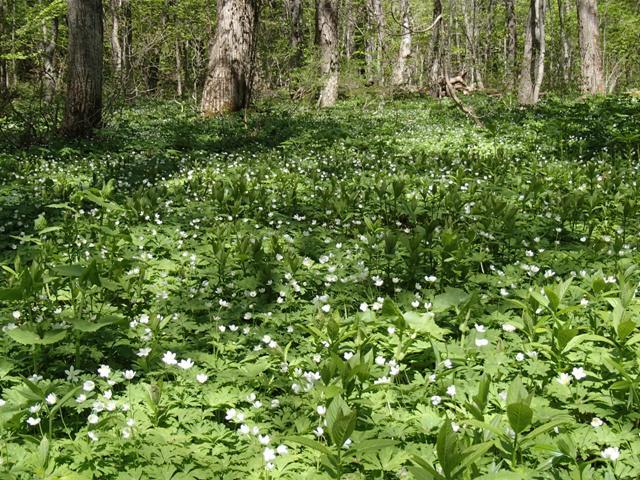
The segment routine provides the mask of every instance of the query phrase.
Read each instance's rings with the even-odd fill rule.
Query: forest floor
[[[167,102],[122,110],[93,141],[73,144],[52,140],[45,146],[21,147],[9,133],[0,145],[0,477],[4,479],[321,479],[415,478],[420,479],[636,479],[640,477],[640,300],[637,295],[640,230],[640,99],[620,96],[583,102],[548,100],[534,109],[521,109],[487,97],[472,100],[487,129],[478,129],[450,103],[419,99],[368,105],[352,101],[323,113],[291,105],[265,106],[249,114],[204,120],[185,106]]]

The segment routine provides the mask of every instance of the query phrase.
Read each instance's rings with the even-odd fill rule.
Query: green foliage
[[[140,105],[124,112],[94,141],[19,149],[8,139],[0,152],[0,478],[225,479],[274,478],[558,479],[639,478],[637,422],[640,403],[638,264],[638,165],[640,101],[626,96],[575,103],[553,100],[523,112],[478,96],[472,100],[490,128],[478,131],[447,102],[403,101],[373,111],[354,101],[325,114],[290,105],[266,106],[247,115],[203,120],[187,108],[172,104]]]

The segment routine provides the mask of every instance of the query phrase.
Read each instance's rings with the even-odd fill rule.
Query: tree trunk
[[[112,22],[110,35],[112,66],[115,76],[121,83],[125,91],[129,89],[131,78],[132,33],[132,24],[130,0],[110,0],[110,10]]]
[[[517,42],[516,18],[515,5],[515,0],[505,0],[507,34],[506,38],[505,59],[505,72],[506,84],[511,91],[515,88],[515,80],[516,62]]]
[[[395,86],[401,86],[406,85],[409,81],[410,74],[407,62],[411,55],[412,51],[411,20],[410,7],[409,0],[399,0],[402,21],[401,28],[401,37],[400,46],[392,78],[392,84]]]
[[[605,89],[603,76],[602,61],[602,56],[600,46],[600,38],[597,9],[597,0],[577,0],[577,6],[579,30],[579,35],[581,59],[581,72],[582,82],[581,89],[583,93],[592,94],[604,93]]]
[[[335,105],[338,95],[339,70],[338,29],[338,4],[339,0],[316,0],[316,39],[320,49],[320,71],[323,82],[323,87],[319,96],[318,103],[318,107],[327,107]]]
[[[111,44],[112,64],[114,72],[118,75],[120,75],[123,67],[122,62],[123,52],[120,40],[120,16],[121,0],[110,0],[110,10],[112,22],[111,25],[111,34],[110,38]]]
[[[0,58],[0,95],[8,90],[9,86],[9,81],[8,68],[6,60]],[[4,36],[6,30],[5,23],[5,19],[8,18],[8,13],[7,6],[4,0],[0,0],[0,39]]]
[[[482,76],[478,67],[479,63],[479,57],[478,53],[479,47],[479,31],[477,17],[477,0],[463,0],[462,5],[466,42],[466,63],[468,67],[469,75],[469,83],[472,88],[483,88],[483,83]]]
[[[355,49],[355,41],[356,19],[354,13],[355,7],[352,0],[346,0],[345,5],[346,17],[344,29],[344,54],[347,59],[351,59]]]
[[[303,27],[303,4],[302,0],[286,0],[287,10],[290,22],[290,27],[289,42],[291,47],[292,55],[290,65],[293,67],[298,67],[301,65],[303,57],[304,38]]]
[[[569,84],[571,73],[572,58],[571,57],[571,47],[566,30],[565,21],[567,12],[566,11],[567,6],[566,2],[562,0],[558,0],[559,33],[561,45],[561,73],[565,88]]]
[[[381,0],[368,0],[367,7],[368,29],[369,30],[366,47],[367,52],[368,82],[371,84],[376,83],[382,85],[384,81],[384,76],[383,59],[385,39],[384,30],[385,26],[384,13],[382,7]]]
[[[530,9],[525,32],[525,41],[524,50],[518,95],[518,100],[520,104],[527,105],[532,105],[538,102],[544,74],[544,64],[546,44],[545,43],[545,0],[531,0],[530,5]]]
[[[183,87],[182,78],[183,70],[182,65],[181,44],[180,39],[178,34],[175,41],[175,52],[174,50],[176,65],[176,78],[177,82],[176,89],[176,93],[178,97],[182,97],[183,93]]]
[[[43,39],[42,48],[43,72],[44,99],[46,103],[51,103],[55,98],[57,82],[57,76],[55,66],[55,53],[57,45],[59,26],[59,19],[54,17],[51,21],[51,26],[50,30],[44,21],[42,27]]]
[[[255,51],[255,38],[258,19],[258,8],[256,0],[218,0],[217,23],[215,37],[210,50],[207,76],[202,96],[201,109],[205,115],[216,115],[231,111],[237,111],[248,106],[252,80]]]
[[[90,135],[93,129],[100,127],[102,110],[103,54],[102,0],[69,0],[68,7],[69,45],[69,76],[63,126],[63,132],[68,136],[77,137]]]
[[[434,0],[433,17],[435,24],[432,31],[430,50],[429,79],[431,86],[432,93],[439,97],[440,87],[440,82],[442,62],[442,25],[443,21],[442,16],[442,4],[441,0]]]

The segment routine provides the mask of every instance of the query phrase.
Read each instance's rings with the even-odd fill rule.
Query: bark
[[[7,91],[9,88],[9,81],[8,68],[6,60],[0,58],[0,95]],[[3,37],[6,31],[5,20],[8,16],[8,11],[7,6],[4,0],[0,0],[0,38]]]
[[[479,31],[477,17],[477,0],[463,0],[462,4],[466,42],[466,62],[469,74],[470,82],[472,88],[483,88],[483,82],[479,67],[479,62],[478,54],[479,46]]]
[[[346,17],[344,29],[344,46],[345,56],[347,59],[351,59],[355,49],[355,41],[356,19],[354,13],[355,7],[352,0],[346,0],[345,5]]]
[[[336,104],[338,93],[339,72],[338,37],[338,4],[339,0],[316,0],[316,38],[320,51],[320,72],[323,82],[323,86],[319,96],[318,103],[318,107],[328,107]]]
[[[401,86],[406,85],[409,81],[410,73],[407,62],[411,56],[412,50],[411,19],[410,7],[409,0],[399,0],[402,21],[401,26],[401,35],[400,46],[392,78],[392,84],[395,86]]]
[[[57,44],[59,28],[59,18],[52,18],[50,28],[44,21],[42,25],[43,40],[42,47],[43,71],[42,70],[44,91],[44,99],[46,103],[51,103],[55,97],[57,86],[57,76],[55,62],[55,55]]]
[[[567,4],[564,0],[558,0],[559,34],[561,45],[561,62],[560,60],[562,78],[565,86],[569,84],[570,78],[572,61],[571,54],[571,46],[567,34],[565,24]]]
[[[131,78],[132,32],[132,28],[131,7],[130,0],[110,0],[111,26],[110,38],[112,67],[116,77],[121,81],[123,88],[128,89]]]
[[[182,65],[181,44],[180,39],[178,35],[175,41],[175,49],[174,54],[175,52],[176,68],[176,78],[177,82],[176,89],[176,93],[178,97],[182,97],[183,93],[183,86],[182,79],[183,69]]]
[[[122,62],[123,52],[120,40],[120,14],[121,0],[111,0],[110,5],[110,9],[112,20],[111,37],[110,37],[112,53],[112,62],[113,70],[118,74],[120,74],[122,70]]]
[[[383,57],[384,53],[385,37],[384,32],[385,24],[384,13],[382,7],[381,0],[368,0],[367,7],[367,13],[369,33],[366,46],[367,54],[368,80],[370,84],[376,83],[383,84],[384,78]]]
[[[545,41],[545,0],[530,0],[530,8],[525,33],[525,41],[523,58],[518,93],[518,100],[520,104],[527,105],[532,105],[538,102],[544,74],[544,63],[546,46]]]
[[[68,86],[63,125],[63,131],[67,136],[78,137],[90,135],[93,129],[100,127],[102,110],[103,54],[103,45],[102,0],[69,0],[68,8],[69,46]]]
[[[577,0],[577,5],[581,62],[582,92],[588,94],[595,94],[604,93],[605,89],[602,65],[602,57],[600,45],[600,35],[598,21],[597,4],[597,0]]]
[[[237,111],[248,106],[249,102],[255,53],[255,40],[258,17],[258,8],[256,0],[219,0],[217,10],[217,23],[215,36],[210,51],[207,77],[205,81],[201,104],[201,110],[206,115],[216,115],[231,111]]]
[[[441,0],[434,0],[433,17],[433,21],[436,23],[432,31],[430,50],[430,56],[431,60],[429,66],[429,81],[431,85],[432,93],[439,95],[440,90],[439,83],[441,75],[442,63],[442,26],[443,22],[442,17],[442,4]]]
[[[509,89],[513,90],[515,86],[515,81],[517,41],[516,19],[515,4],[515,0],[505,0],[507,34],[506,38],[505,59],[505,71],[506,83]]]
[[[304,38],[303,27],[303,4],[302,0],[286,0],[287,10],[290,23],[290,27],[289,42],[291,47],[292,55],[290,63],[292,67],[297,67],[301,65],[303,57]]]

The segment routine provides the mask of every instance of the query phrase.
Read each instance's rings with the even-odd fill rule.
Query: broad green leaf
[[[403,316],[408,326],[421,333],[425,333],[439,340],[443,340],[445,336],[449,331],[438,326],[434,320],[435,315],[431,312],[420,313],[416,312],[406,312]]]
[[[329,457],[333,457],[331,450],[325,445],[315,440],[306,437],[298,436],[288,436],[284,438],[284,442],[288,441],[300,444],[306,446],[315,450]]]
[[[77,264],[73,265],[62,265],[53,267],[53,272],[59,276],[64,277],[80,277],[85,270],[84,266]]]
[[[462,458],[461,457],[460,444],[458,440],[457,435],[452,429],[451,422],[447,419],[443,424],[438,434],[436,444],[436,448],[438,460],[446,478],[450,478],[453,471],[459,464]]]
[[[6,332],[8,336],[17,342],[26,345],[34,345],[41,344],[41,337],[35,332],[31,330],[26,327],[21,327],[19,328],[11,329]]]
[[[601,342],[612,346],[616,345],[612,341],[602,336],[593,334],[581,334],[574,337],[570,339],[562,350],[562,353],[565,354],[585,342]]]
[[[510,426],[516,434],[520,433],[526,429],[531,423],[533,415],[533,411],[528,404],[521,402],[517,403],[514,403],[507,405],[507,414]]]

